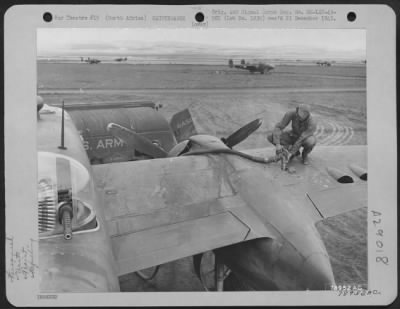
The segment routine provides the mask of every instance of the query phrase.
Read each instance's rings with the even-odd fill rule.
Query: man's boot
[[[310,149],[303,149],[302,154],[302,160],[304,165],[308,165],[309,164],[309,160],[308,156],[312,149],[312,148]]]
[[[302,159],[304,165],[309,165],[309,162],[308,155],[304,155],[303,154]]]

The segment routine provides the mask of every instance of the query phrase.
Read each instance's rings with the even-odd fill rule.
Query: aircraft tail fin
[[[189,138],[190,136],[198,134],[197,133],[196,128],[195,128],[193,120],[190,113],[188,109],[187,108],[177,113],[172,117],[170,122],[170,126],[174,133],[176,139],[178,143]]]

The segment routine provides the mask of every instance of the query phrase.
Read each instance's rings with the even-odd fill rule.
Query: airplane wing
[[[368,196],[367,184],[359,183],[358,184],[343,186],[339,186],[332,188],[313,192],[309,192],[306,194],[321,217],[320,220],[339,215],[346,212],[364,207],[367,207],[367,194]]]
[[[290,164],[295,170],[294,174],[283,173],[276,177],[276,180],[291,188],[294,195],[305,195],[312,205],[310,212],[315,221],[321,220],[363,207],[367,207],[367,197],[368,193],[367,182],[367,146],[318,146],[318,144],[310,155],[310,165],[305,166],[301,162],[300,158],[294,158]],[[244,152],[258,156],[270,156],[272,151],[267,148],[247,151]]]
[[[106,225],[109,232],[120,275],[132,272],[217,248],[260,237],[274,238],[276,232],[266,224],[262,222],[251,205],[247,205],[229,182],[229,173],[234,172],[229,164],[223,165],[224,161],[201,155],[99,165],[93,166],[96,185],[104,193]],[[304,166],[296,157],[291,165],[297,169],[293,175],[281,170],[278,162],[267,165],[243,162],[237,168],[246,170],[251,179],[255,168],[258,175],[265,173],[287,188],[288,192],[302,201],[309,204],[310,214],[315,222],[351,210],[366,206],[367,184],[349,169],[348,165],[355,162],[364,167],[366,162],[366,148],[355,146],[331,147],[318,147],[313,151],[309,166]],[[352,176],[354,183],[340,183],[326,171],[330,168],[335,168]],[[247,152],[253,155],[268,157],[274,152],[274,148],[266,148]]]
[[[97,186],[104,192],[106,225],[109,232],[114,253],[119,269],[118,274],[121,275],[235,243],[260,237],[275,237],[235,192],[224,176],[224,169],[215,165],[211,159],[204,156],[188,156],[184,157],[108,164],[92,166]]]

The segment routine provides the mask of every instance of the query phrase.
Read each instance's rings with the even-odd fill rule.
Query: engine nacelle
[[[176,139],[166,119],[158,112],[153,108],[145,106],[141,107],[119,107],[115,104],[112,108],[108,106],[100,108],[91,108],[81,109],[67,108],[68,112],[81,136],[84,147],[90,160],[91,164],[97,164],[138,160],[149,159],[150,157],[128,146],[125,142],[118,138],[113,136],[108,131],[106,126],[110,123],[114,123],[127,128],[141,135],[168,152],[176,143]]]

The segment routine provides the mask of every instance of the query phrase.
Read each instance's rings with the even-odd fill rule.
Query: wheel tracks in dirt
[[[350,142],[354,134],[353,128],[348,126],[343,126],[335,122],[329,121],[325,121],[326,124],[318,123],[317,128],[315,135],[317,139],[319,144],[324,145],[344,145]]]

